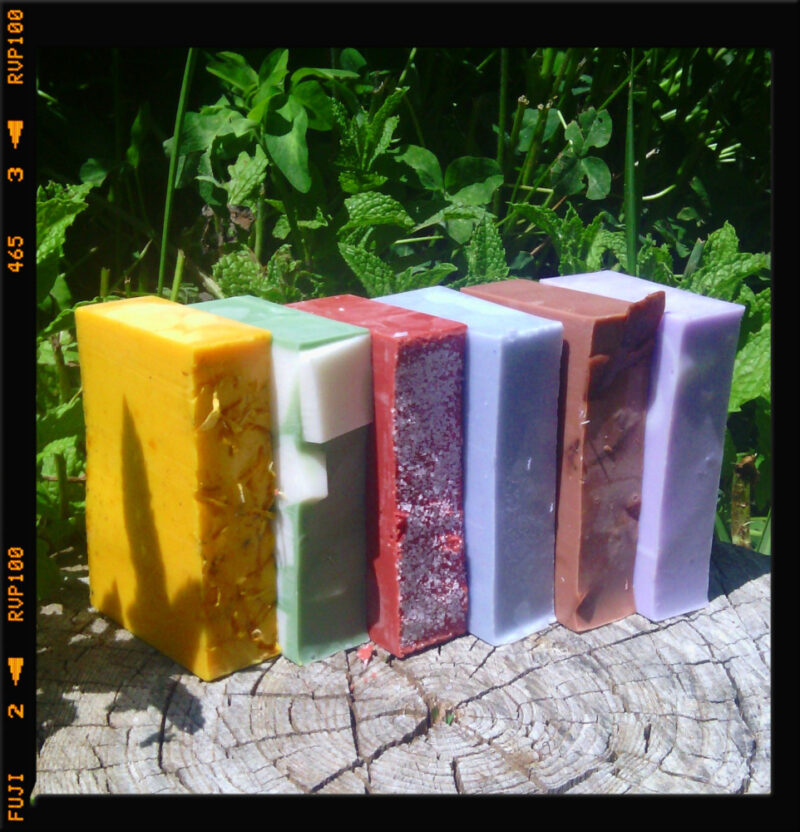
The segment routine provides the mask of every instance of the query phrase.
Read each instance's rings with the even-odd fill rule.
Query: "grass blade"
[[[771,526],[772,508],[770,507],[760,541],[757,548],[757,552],[771,557]]]
[[[189,48],[180,92],[170,156],[170,160],[163,223],[158,278],[157,293],[160,297],[163,291],[166,263],[167,244],[177,169],[178,153],[188,94],[194,69],[196,54],[196,48]]]
[[[627,272],[632,275],[637,275],[638,207],[636,180],[635,153],[634,118],[633,106],[634,58],[632,49],[630,64],[631,68],[629,80],[625,149],[624,205],[627,260]]]

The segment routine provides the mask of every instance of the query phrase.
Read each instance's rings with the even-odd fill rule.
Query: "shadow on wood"
[[[638,615],[578,635],[556,624],[519,642],[494,648],[468,635],[400,660],[379,649],[364,663],[353,649],[301,668],[282,657],[206,684],[90,608],[84,564],[62,564],[68,578],[58,598],[40,608],[38,669],[40,737],[36,793],[46,807],[48,794],[391,793],[598,793],[766,793],[770,791],[770,560],[733,546],[715,544],[711,572],[711,600],[703,610],[654,624]]]

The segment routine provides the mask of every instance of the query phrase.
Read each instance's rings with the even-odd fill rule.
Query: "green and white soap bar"
[[[369,330],[248,296],[197,303],[197,308],[270,331],[273,387],[271,409],[273,447],[278,491],[275,506],[278,641],[285,656],[297,664],[306,664],[367,641],[365,600],[366,548],[365,480],[368,427],[373,417]]]

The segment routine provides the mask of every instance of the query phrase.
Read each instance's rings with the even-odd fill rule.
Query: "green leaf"
[[[529,150],[541,114],[538,109],[526,108],[523,114],[516,152],[524,154]],[[561,123],[557,109],[552,106],[548,111],[541,141],[543,143],[547,142],[557,130]]]
[[[592,147],[602,148],[609,143],[612,133],[612,125],[610,116],[606,110],[597,111],[592,106],[578,116],[584,138],[583,147],[584,151]]]
[[[368,63],[359,51],[353,48],[344,48],[339,57],[339,62],[344,69],[352,72],[358,77],[361,69]]]
[[[402,152],[395,157],[397,161],[409,166],[416,174],[420,185],[427,190],[442,192],[444,187],[442,172],[436,155],[426,148],[415,145],[406,145]]]
[[[306,141],[306,132],[308,124],[308,118],[303,104],[290,95],[282,108],[267,115],[265,143],[271,158],[293,187],[302,193],[307,193],[312,185],[308,165],[308,149]]]
[[[79,172],[79,176],[82,183],[89,183],[93,186],[98,186],[103,183],[111,170],[112,166],[107,160],[89,158],[82,165]]]
[[[386,176],[381,175],[374,173],[367,173],[354,170],[347,170],[339,174],[338,179],[341,187],[344,192],[354,194],[372,190],[379,187],[388,181]]]
[[[364,287],[369,297],[376,298],[394,291],[394,273],[391,268],[375,255],[363,248],[345,243],[339,241],[338,248],[343,258]]]
[[[230,297],[242,294],[255,294],[254,289],[262,278],[262,271],[260,265],[250,251],[246,249],[238,249],[222,255],[212,267],[212,277],[226,297]]]
[[[268,162],[266,155],[260,145],[256,145],[254,155],[242,151],[233,165],[228,166],[228,172],[230,179],[226,187],[230,204],[254,207],[256,203],[259,189],[264,180]]]
[[[313,68],[306,67],[297,69],[291,76],[291,82],[294,84],[303,79],[309,77],[321,78],[326,80],[343,79],[352,79],[360,77],[357,72],[347,69]]]
[[[221,52],[216,55],[217,60],[209,63],[206,68],[211,73],[245,94],[252,90],[258,84],[259,78],[258,74],[252,69],[243,56],[232,52]]]
[[[72,306],[73,302],[72,293],[64,275],[59,273],[49,292],[49,297],[55,304],[58,310],[62,311]]]
[[[457,271],[457,267],[450,263],[440,263],[428,268],[421,268],[417,266],[409,267],[395,276],[395,292],[403,292],[438,285],[450,274]]]
[[[449,164],[445,172],[444,185],[449,200],[455,203],[482,206],[490,203],[495,191],[503,182],[503,174],[496,160],[486,157],[465,156],[456,159]]]
[[[725,222],[723,227],[711,233],[704,246],[700,265],[681,286],[686,289],[697,293],[730,301],[739,295],[743,283],[748,278],[759,274],[770,267],[770,256],[764,253],[754,254],[738,252],[739,241],[733,226]]]
[[[37,446],[40,454],[63,453],[63,448],[52,445],[61,440],[67,439],[71,442],[75,437],[82,436],[85,432],[82,401],[80,396],[76,396],[69,402],[58,406],[48,411],[44,416],[36,418]]]
[[[761,537],[756,550],[760,554],[771,556],[771,530],[772,510],[770,509],[769,513],[765,519],[763,528],[761,533]]]
[[[292,95],[305,107],[308,117],[308,127],[320,131],[326,131],[332,129],[333,121],[331,99],[324,91],[321,85],[316,81],[311,80],[292,86]]]
[[[717,510],[714,523],[715,532],[719,540],[723,542],[730,543],[731,541],[729,533],[723,519]]]
[[[756,294],[746,283],[742,283],[734,302],[745,305],[746,311],[740,328],[740,343],[744,343],[751,334],[761,329],[764,324],[771,321],[771,288],[766,288]]]
[[[345,199],[345,206],[351,219],[342,227],[341,232],[346,232],[354,228],[378,225],[395,225],[405,229],[410,229],[415,224],[402,205],[392,197],[376,191],[372,191],[355,195]]]
[[[288,49],[275,49],[265,59],[260,68],[258,75],[259,84],[250,101],[251,108],[247,115],[248,119],[256,123],[260,123],[264,117],[273,99],[284,92],[284,80],[288,72]]]
[[[377,159],[387,150],[391,143],[394,132],[399,122],[399,116],[392,116],[386,119],[383,130],[366,165],[368,171]]]
[[[436,224],[440,224],[456,220],[471,221],[472,227],[485,216],[486,211],[483,207],[464,204],[453,204],[448,205],[437,211],[426,219],[415,226],[413,230],[415,232]]]
[[[145,103],[139,109],[131,127],[130,136],[131,141],[126,151],[126,158],[128,162],[134,170],[138,169],[140,162],[144,138],[146,121],[149,115],[149,104]]]
[[[743,281],[747,278],[769,267],[769,257],[765,254],[753,254],[739,253],[727,262],[705,264],[706,258],[704,251],[703,265],[694,272],[685,288],[693,292],[729,301],[735,297]]]
[[[37,233],[36,268],[37,304],[42,302],[53,288],[58,276],[58,268],[63,252],[63,246],[67,231],[77,217],[87,206],[86,197],[93,186],[92,182],[65,186],[51,182],[44,186],[40,186],[37,191],[36,204],[36,221]]]
[[[561,196],[569,196],[580,192],[583,188],[583,179],[585,174],[579,163],[580,159],[571,149],[567,149],[558,157],[551,170],[550,176],[552,186],[556,195]]]
[[[486,215],[477,225],[470,241],[465,250],[468,267],[467,280],[483,281],[500,280],[508,277],[508,269],[505,252],[500,234],[490,216]]]
[[[584,149],[584,137],[578,124],[576,121],[571,121],[567,126],[565,130],[565,137],[569,143],[570,149],[576,156],[580,156]]]
[[[769,402],[771,398],[771,324],[767,323],[758,332],[751,336],[747,342],[738,352],[735,360],[729,405],[729,412],[738,411],[744,403],[762,396]]]
[[[558,238],[561,225],[561,220],[552,209],[542,206],[535,205],[527,203],[511,203],[508,209],[514,211],[534,225],[542,230],[554,241]]]
[[[227,106],[227,102],[223,97],[216,105],[202,108],[200,112],[189,112],[185,114],[180,143],[179,155],[183,156],[196,151],[210,152],[218,138],[231,134],[236,137],[240,137],[253,130],[253,123],[235,110]],[[172,151],[174,136],[164,142],[165,152],[169,155]]]
[[[364,130],[364,138],[361,159],[363,169],[368,169],[371,163],[375,159],[378,146],[387,139],[385,134],[387,123],[399,106],[409,87],[398,87],[389,94],[372,118],[368,122]],[[398,121],[394,120],[388,124],[396,126]]]
[[[291,277],[301,263],[293,258],[291,252],[291,245],[285,244],[277,249],[270,258],[265,267],[265,275],[266,279],[263,287],[261,296],[279,303],[286,303],[301,299],[301,294],[291,283]]]
[[[580,160],[580,166],[583,172],[587,176],[588,182],[588,186],[586,194],[588,199],[602,199],[606,197],[610,191],[611,181],[611,174],[605,162],[597,157],[585,157]]]
[[[270,52],[262,62],[259,68],[258,77],[259,84],[269,82],[283,89],[283,82],[288,72],[289,51],[285,48],[276,48]]]

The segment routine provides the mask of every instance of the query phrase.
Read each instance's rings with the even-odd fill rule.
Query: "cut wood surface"
[[[312,793],[336,794],[653,793],[763,794],[770,792],[770,559],[733,546],[714,544],[709,603],[703,610],[655,623],[636,615],[579,635],[557,624],[514,644],[494,648],[469,635],[400,660],[377,648],[367,662],[354,649],[302,668],[281,657],[206,684],[90,607],[85,565],[61,563],[66,579],[55,600],[39,606],[37,684],[38,757],[35,795],[61,794]]]

